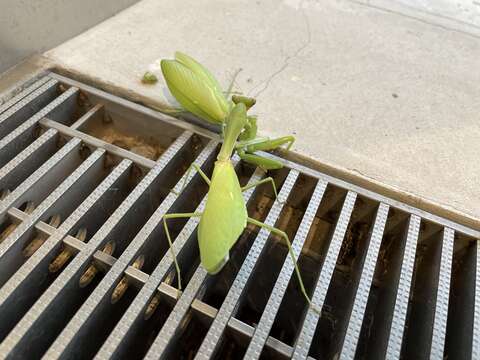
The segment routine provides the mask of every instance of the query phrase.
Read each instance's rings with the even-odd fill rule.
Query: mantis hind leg
[[[275,197],[275,201],[276,200],[281,204],[283,204],[285,202],[283,201],[278,200],[278,194],[276,186],[274,181],[272,177],[267,177],[257,182],[250,184],[247,185],[241,188],[242,192],[243,192],[251,188],[256,187],[265,183],[271,183]]]
[[[275,234],[276,234],[283,238],[288,248],[289,254],[293,262],[297,278],[303,295],[309,305],[315,311],[320,314],[321,310],[313,304],[309,296],[306,291],[300,272],[295,255],[292,249],[291,243],[288,236],[285,232],[274,227],[261,222],[249,217],[248,217],[246,221],[261,228],[264,228]]]
[[[175,252],[173,248],[173,245],[167,224],[167,219],[181,218],[185,218],[198,217],[202,216],[203,213],[195,212],[193,213],[177,213],[165,214],[163,217],[163,222],[164,228],[167,238],[169,244],[169,248],[174,262],[177,274],[178,284],[178,289],[180,292],[182,288],[181,279],[181,274],[179,264],[178,264]]]
[[[181,192],[182,193],[186,186],[187,181],[192,170],[193,169],[195,169],[201,176],[207,184],[209,187],[211,182],[207,175],[203,172],[199,165],[195,164],[197,163],[192,163],[189,167],[187,171],[181,188],[179,192],[176,191],[172,189],[171,192],[178,196]]]

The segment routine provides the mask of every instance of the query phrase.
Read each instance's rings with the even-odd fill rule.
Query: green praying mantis
[[[255,183],[241,187],[231,159],[232,154],[235,150],[241,159],[267,170],[282,168],[282,162],[265,158],[254,153],[259,150],[271,150],[288,143],[289,149],[295,140],[291,135],[276,139],[256,138],[257,126],[255,117],[247,115],[247,111],[255,104],[255,99],[234,95],[231,101],[227,100],[217,81],[207,69],[190,57],[177,52],[174,60],[161,60],[161,68],[167,84],[172,94],[185,109],[205,120],[222,126],[223,143],[216,159],[211,180],[195,162],[188,168],[184,183],[180,192],[184,189],[188,175],[192,169],[198,172],[209,187],[206,204],[203,212],[164,214],[163,224],[176,270],[178,282],[178,291],[182,289],[180,269],[177,261],[167,223],[167,219],[200,217],[197,233],[201,264],[209,274],[217,274],[229,260],[229,252],[249,223],[265,229],[279,236],[285,241],[294,264],[301,291],[310,306],[313,306],[306,291],[288,235],[283,231],[249,217],[242,192],[262,184],[270,183],[277,198],[277,190],[273,177],[267,177]]]
[[[172,94],[184,109],[211,124],[220,125],[224,136],[228,115],[236,104],[243,103],[248,111],[255,104],[256,100],[245,96],[233,95],[230,101],[213,75],[202,64],[185,54],[176,51],[174,60],[161,60],[161,69],[169,89]],[[255,151],[264,151],[273,150],[287,143],[287,151],[291,148],[295,140],[293,136],[286,136],[275,139],[257,138],[257,120],[255,116],[247,115],[245,124],[238,138],[239,142],[235,149],[240,158],[249,163],[257,165],[266,170],[282,168],[282,163],[275,160],[263,158],[255,154]],[[231,92],[229,87],[227,95]]]

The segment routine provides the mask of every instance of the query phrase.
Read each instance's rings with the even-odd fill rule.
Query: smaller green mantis
[[[246,206],[241,192],[264,183],[271,183],[275,196],[277,196],[277,191],[274,180],[270,177],[263,179],[256,183],[241,187],[230,157],[237,146],[236,141],[247,123],[246,106],[242,101],[233,106],[227,118],[224,140],[215,163],[211,180],[194,162],[188,169],[186,179],[193,168],[197,171],[209,186],[206,204],[203,212],[183,213],[171,213],[163,216],[163,224],[177,273],[178,283],[178,290],[182,289],[180,269],[177,261],[167,223],[167,219],[199,217],[200,219],[197,232],[201,264],[210,274],[217,274],[229,260],[229,251],[236,242],[246,227],[248,223],[264,228],[284,239],[288,247],[289,253],[295,265],[295,271],[300,285],[301,291],[310,306],[313,306],[305,289],[295,256],[292,250],[290,240],[285,232],[249,217],[247,211]],[[263,164],[268,167],[270,165],[269,160],[258,157],[254,159],[260,166],[264,160],[268,162]],[[263,148],[261,143],[247,145],[254,151],[259,147]],[[186,186],[184,182],[182,189]]]
[[[255,103],[255,99],[243,96],[234,95],[228,100],[219,83],[211,73],[201,64],[187,55],[176,51],[174,60],[161,60],[161,69],[169,89],[183,108],[200,118],[212,124],[221,125],[224,136],[227,117],[235,106],[242,103],[248,111]],[[255,151],[265,151],[274,150],[286,144],[289,151],[295,140],[293,136],[286,136],[271,140],[267,138],[257,138],[257,120],[255,116],[248,115],[238,136],[239,141],[235,149],[241,159],[251,164],[258,165],[265,170],[278,169],[282,167],[282,163],[272,159],[267,159],[255,154]]]

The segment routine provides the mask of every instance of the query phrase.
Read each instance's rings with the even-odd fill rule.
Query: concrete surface
[[[100,2],[91,0],[84,1],[46,0],[41,1],[21,0],[0,0],[0,73],[35,53],[40,53],[55,46],[95,25],[130,5],[139,0],[104,0]]]
[[[294,147],[296,154],[315,159],[321,169],[439,214],[453,217],[478,228],[480,223],[479,159],[480,119],[480,32],[475,15],[469,24],[458,16],[446,16],[410,6],[413,1],[391,2],[382,0],[360,1],[229,1],[225,0],[188,2],[144,0],[125,11],[49,52],[45,56],[65,72],[127,97],[158,106],[170,102],[163,81],[154,86],[144,86],[137,80],[154,59],[172,56],[175,50],[185,51],[205,63],[225,85],[236,70],[243,67],[235,88],[259,99],[254,111],[259,115],[261,133],[272,136],[294,133],[298,140]]]

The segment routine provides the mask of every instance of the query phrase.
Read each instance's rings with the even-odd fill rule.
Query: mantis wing
[[[196,115],[204,119],[213,123],[222,123],[227,115],[218,101],[213,89],[208,86],[204,81],[184,65],[174,60],[161,60],[161,68],[168,86],[170,90],[179,103],[187,110]]]
[[[217,161],[214,170],[211,182],[206,205],[198,229],[198,238],[200,253],[201,263],[209,273],[214,274],[220,271],[228,258],[229,251],[243,231],[247,223],[247,211],[236,173],[230,161]]]
[[[222,88],[214,76],[201,64],[192,58],[185,54],[177,51],[175,54],[175,59],[179,62],[184,65],[188,68],[203,81],[210,87],[215,90],[215,94],[219,103],[223,110],[223,111],[228,112],[228,103],[223,94]]]

